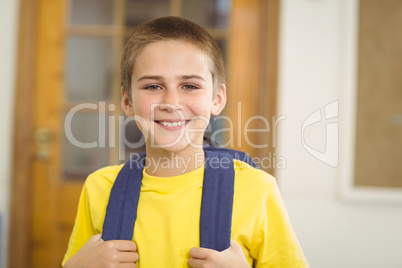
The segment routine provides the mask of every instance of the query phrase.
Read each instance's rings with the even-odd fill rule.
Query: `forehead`
[[[185,69],[206,69],[210,72],[212,72],[212,62],[210,56],[204,51],[195,45],[182,40],[164,40],[160,41],[156,41],[146,45],[138,54],[134,63],[133,70],[133,75],[137,72],[146,69],[167,71],[165,69],[174,68],[171,70]]]

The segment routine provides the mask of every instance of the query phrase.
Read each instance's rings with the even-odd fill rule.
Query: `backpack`
[[[255,162],[247,154],[240,151],[211,146],[204,147],[205,157],[205,165],[200,216],[200,246],[206,248],[222,251],[229,248],[230,244],[234,186],[234,172],[233,159],[240,160],[256,168]],[[140,194],[143,168],[145,164],[145,153],[140,153],[135,155],[126,163],[118,174],[111,190],[103,226],[102,238],[104,241],[113,240],[132,240],[137,214],[137,207]]]

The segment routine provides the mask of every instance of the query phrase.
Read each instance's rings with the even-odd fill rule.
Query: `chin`
[[[153,147],[158,149],[162,149],[169,152],[177,153],[187,149],[192,149],[196,150],[200,148],[202,148],[202,143],[203,142],[199,143],[194,142],[190,144],[184,139],[180,141],[168,141],[160,142],[156,141],[154,146]]]

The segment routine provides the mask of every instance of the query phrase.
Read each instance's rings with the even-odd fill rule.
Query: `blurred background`
[[[112,0],[1,0],[0,5],[1,58],[0,65],[0,119],[3,126],[0,136],[0,267],[58,267],[62,259],[74,221],[80,190],[87,175],[98,168],[126,161],[131,153],[143,150],[141,135],[133,122],[127,124],[120,108],[119,63],[122,49],[131,31],[142,22],[161,16],[173,15],[188,18],[205,27],[217,41],[222,51],[227,68],[228,104],[223,113],[230,121],[222,117],[211,120],[211,130],[207,135],[226,147],[243,150],[260,161],[260,167],[276,177],[296,233],[312,268],[402,268],[402,256],[402,103],[402,0]],[[68,128],[75,140],[94,148],[78,148],[68,138]]]

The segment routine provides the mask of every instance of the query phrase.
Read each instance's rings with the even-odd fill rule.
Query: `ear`
[[[121,92],[122,96],[121,102],[121,106],[126,115],[130,117],[130,116],[134,116],[134,110],[133,106],[132,101],[125,90],[124,91],[122,86],[121,88]]]
[[[221,85],[215,94],[215,95],[213,98],[213,103],[211,111],[211,114],[216,116],[219,115],[224,108],[226,104],[226,86],[225,84],[221,84]]]

